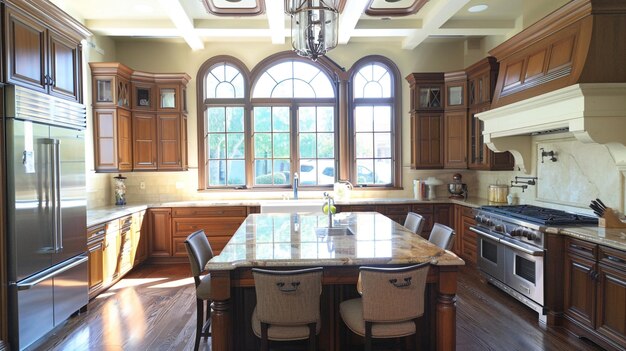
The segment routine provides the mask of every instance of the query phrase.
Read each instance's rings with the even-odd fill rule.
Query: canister
[[[488,198],[489,202],[502,203],[506,203],[507,201],[508,189],[508,185],[493,184],[489,185]]]

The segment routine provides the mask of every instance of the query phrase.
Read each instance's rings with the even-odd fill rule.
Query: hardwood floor
[[[194,289],[188,265],[146,265],[136,269],[110,289],[91,301],[86,312],[70,320],[30,350],[192,350],[195,327],[195,304]],[[458,281],[457,320],[457,350],[463,351],[484,350],[521,350],[525,351],[546,350],[602,350],[593,344],[579,339],[560,328],[548,328],[539,324],[536,313],[494,287],[480,282],[479,276],[473,268],[462,266]],[[202,340],[200,349],[210,351],[210,346]]]

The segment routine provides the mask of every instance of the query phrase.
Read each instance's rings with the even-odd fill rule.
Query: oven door
[[[483,272],[503,282],[505,278],[505,265],[504,246],[499,243],[499,242],[502,237],[501,235],[492,233],[479,227],[472,227],[469,229],[477,234],[477,264],[479,269]]]
[[[544,250],[519,242],[507,241],[506,239],[499,242],[505,246],[505,282],[507,285],[541,305],[544,305],[544,290],[543,283],[544,261]]]

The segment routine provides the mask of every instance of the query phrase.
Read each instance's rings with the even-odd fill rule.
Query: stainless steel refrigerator
[[[86,111],[84,105],[63,100],[15,86],[7,86],[5,90],[6,155],[7,189],[6,193],[9,296],[9,324],[10,342],[12,349],[25,349],[76,312],[84,308],[88,302],[88,261],[85,229],[86,223],[85,167],[84,131],[86,124]]]

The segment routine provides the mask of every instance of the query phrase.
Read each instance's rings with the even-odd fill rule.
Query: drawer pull
[[[622,264],[626,264],[626,261],[617,257],[608,255],[605,255],[606,259],[610,260],[610,261]]]
[[[581,245],[570,244],[570,247],[574,249],[585,251],[590,251],[590,249],[586,247],[580,246]]]

